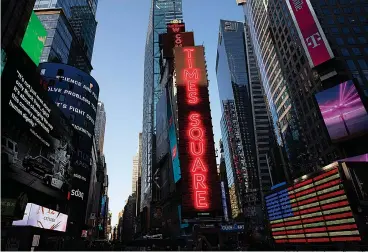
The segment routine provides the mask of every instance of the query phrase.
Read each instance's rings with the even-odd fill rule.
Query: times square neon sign
[[[207,181],[208,175],[208,165],[205,158],[206,146],[207,141],[205,133],[205,129],[203,123],[201,113],[197,112],[190,112],[188,116],[187,132],[188,140],[187,146],[189,150],[189,153],[192,159],[191,163],[189,167],[192,179],[193,197],[194,205],[196,209],[205,210],[209,208],[209,202],[210,204]],[[201,100],[199,96],[198,87],[201,72],[199,68],[194,67],[195,58],[194,57],[195,48],[184,48],[184,59],[186,67],[183,70],[183,78],[186,88],[186,101],[189,106],[199,104]]]

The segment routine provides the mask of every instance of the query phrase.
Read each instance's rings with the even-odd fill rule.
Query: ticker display
[[[206,216],[213,217],[222,212],[220,185],[217,175],[217,168],[215,154],[212,124],[210,111],[207,74],[205,63],[203,46],[194,46],[192,47],[178,47],[174,48],[177,94],[178,119],[179,127],[179,145],[180,161],[182,181],[182,210],[183,218],[188,218],[202,216]]]
[[[338,163],[326,168],[322,173],[309,177],[291,186],[278,188],[277,192],[273,192],[265,197],[266,204],[272,235],[276,243],[322,243],[352,241],[361,241],[361,237],[346,194],[338,168]]]

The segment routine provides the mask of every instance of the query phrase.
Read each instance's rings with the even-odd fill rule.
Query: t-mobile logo
[[[322,44],[317,43],[322,40],[321,36],[320,36],[319,32],[318,32],[314,34],[309,37],[306,38],[306,42],[309,47],[315,48],[320,45]]]

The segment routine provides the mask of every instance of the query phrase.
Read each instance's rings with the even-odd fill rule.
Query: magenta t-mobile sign
[[[287,4],[294,22],[296,26],[298,33],[305,51],[308,58],[309,63],[312,68],[320,64],[329,60],[334,57],[334,56],[323,31],[318,20],[309,0],[286,0]]]

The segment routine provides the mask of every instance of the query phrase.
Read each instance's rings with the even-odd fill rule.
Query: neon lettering
[[[188,116],[187,133],[188,140],[187,147],[191,160],[190,169],[192,181],[193,199],[194,207],[199,210],[205,210],[209,208],[210,202],[207,179],[208,173],[207,162],[205,155],[207,141],[202,119],[200,113],[192,111]],[[198,104],[200,100],[198,88],[198,81],[201,77],[201,72],[199,68],[195,68],[195,59],[194,48],[182,48],[185,56],[185,69],[183,69],[183,81],[186,85],[186,93],[187,103],[189,106]]]
[[[194,188],[197,189],[207,189],[206,185],[204,184],[205,182],[205,176],[202,174],[194,174]]]
[[[196,191],[195,193],[195,197],[196,207],[199,209],[207,209],[208,207],[208,195],[207,191]]]

